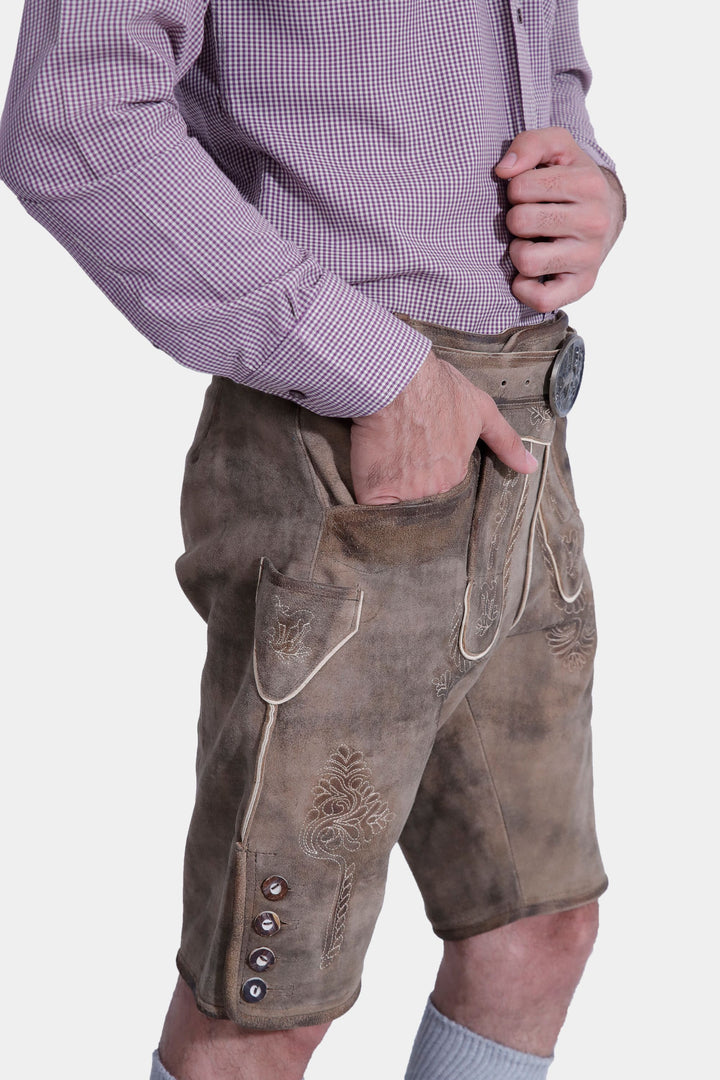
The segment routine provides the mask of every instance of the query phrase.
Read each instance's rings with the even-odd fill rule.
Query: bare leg
[[[330,1026],[326,1024],[283,1031],[261,1031],[238,1027],[232,1021],[209,1019],[197,1009],[192,993],[183,979],[179,978],[166,1018],[159,1046],[160,1061],[176,1080],[278,1080],[301,1080],[310,1057]]]
[[[486,1038],[525,1053],[545,1057],[551,1056],[571,1000],[593,946],[597,931],[598,905],[594,902],[570,911],[522,919],[507,926],[457,942],[447,942],[431,1000],[437,1010],[457,1023]]]

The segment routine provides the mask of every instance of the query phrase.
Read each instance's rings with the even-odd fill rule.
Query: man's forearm
[[[202,48],[206,4],[199,0],[120,0],[112,5],[98,5],[91,20],[82,0],[52,0],[27,7],[0,138],[0,175],[19,196],[28,211],[62,243],[131,322],[157,346],[183,364],[295,400],[320,413],[351,415],[373,412],[389,403],[409,381],[428,352],[429,342],[280,236],[242,196],[188,131],[174,99],[174,87]]]

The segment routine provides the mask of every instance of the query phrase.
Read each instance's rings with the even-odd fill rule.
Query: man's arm
[[[400,418],[393,428],[403,431],[417,413],[417,399],[433,400],[441,362],[430,361],[417,381],[412,379],[428,353],[429,341],[280,237],[241,195],[187,131],[173,92],[202,49],[207,0],[118,0],[104,5],[94,0],[27,0],[16,60],[0,136],[0,176],[14,190],[29,213],[58,238],[106,294],[153,343],[187,366],[224,375],[251,387],[297,400],[310,410],[330,415],[365,416]],[[502,424],[495,448],[502,458],[509,438]],[[503,458],[517,468],[526,459],[522,449]],[[494,424],[487,422],[487,441],[493,446]],[[413,388],[404,398],[400,392],[413,380]],[[489,398],[481,412],[495,410]],[[472,445],[482,431],[475,423]],[[461,456],[470,457],[464,440]]]
[[[499,177],[509,179],[508,196],[512,206],[507,216],[508,229],[515,237],[510,244],[510,257],[518,271],[511,288],[518,299],[540,312],[549,312],[580,297],[592,288],[600,266],[620,232],[624,218],[624,194],[613,173],[597,165],[565,129],[550,128],[520,133],[496,168]],[[479,391],[456,370],[431,353],[414,378],[391,404],[376,414],[358,419],[353,426],[351,463],[356,497],[359,502],[386,503],[440,493],[461,481],[476,441],[481,438],[507,465],[522,473],[534,471],[536,464],[511,426],[502,418],[491,398]]]
[[[519,134],[496,169],[499,176],[510,181],[507,192],[512,206],[507,216],[508,229],[515,236],[510,245],[510,254],[518,273],[511,286],[516,297],[539,312],[549,312],[580,297],[592,288],[600,266],[620,232],[624,218],[624,194],[614,174],[598,164],[576,144],[571,134],[564,129],[548,128]],[[507,464],[519,472],[532,472],[537,464],[487,395],[480,392],[461,374],[431,353],[411,382],[391,404],[374,415],[361,418],[353,425],[351,463],[357,501],[383,504],[442,492],[462,480],[471,452],[480,437]]]
[[[584,101],[592,78],[579,37],[577,0],[558,0],[550,51],[552,67],[551,121],[558,126],[519,133],[496,169],[498,176],[508,181],[508,197],[512,205],[507,217],[508,230],[514,235],[509,251],[518,273],[511,286],[516,297],[539,312],[549,312],[584,295],[593,285],[600,266],[619,234],[625,216],[625,199],[611,160],[597,143]],[[519,437],[498,414],[493,404],[458,373],[443,370],[443,362],[431,355],[405,390],[385,409],[354,424],[352,468],[356,496],[360,502],[389,502],[437,493],[460,481],[477,438],[481,438],[510,466],[520,472],[533,471],[533,459],[526,455]]]
[[[430,342],[279,236],[241,195],[188,132],[175,100],[174,89],[202,50],[208,0],[27,0],[14,70],[0,134],[0,176],[14,190],[29,213],[54,234],[130,321],[157,346],[188,367],[224,375],[257,389],[298,400],[315,412],[345,416],[374,412],[389,403],[410,380],[427,354]]]
[[[624,193],[614,174],[594,161],[564,128],[548,128],[519,134],[496,169],[499,176],[509,180],[508,196],[512,205],[507,217],[508,230],[515,236],[510,245],[510,254],[518,273],[511,286],[516,297],[539,312],[549,312],[580,297],[592,288],[601,264],[620,233],[624,216]],[[353,424],[351,462],[356,499],[363,503],[387,503],[434,494],[448,489],[463,478],[471,452],[480,437],[507,464],[519,472],[532,472],[537,465],[515,432],[501,416],[491,398],[476,389],[458,371],[431,354],[410,383],[390,405],[374,415],[361,418]]]

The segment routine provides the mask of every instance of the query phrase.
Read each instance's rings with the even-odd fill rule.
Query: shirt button
[[[517,6],[516,11],[516,15],[518,23],[522,24],[523,22],[523,15],[522,8]]]
[[[262,947],[252,951],[247,959],[247,963],[251,970],[258,972],[264,972],[275,964],[276,960],[276,956],[272,950],[266,947]]]
[[[268,911],[264,911],[257,915],[252,924],[255,932],[260,936],[272,936],[279,932],[281,926],[279,917],[274,912]]]
[[[287,881],[283,877],[276,875],[271,875],[262,882],[261,890],[265,898],[272,901],[282,900],[287,895],[289,888]]]
[[[261,978],[252,978],[245,981],[241,989],[242,998],[249,1003],[255,1003],[259,1002],[266,996],[267,990],[267,985]]]
[[[300,402],[306,400],[307,395],[303,392],[299,390],[291,390],[287,392],[289,396],[293,401]]]

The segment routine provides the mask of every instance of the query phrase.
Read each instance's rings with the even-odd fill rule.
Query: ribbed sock
[[[429,1000],[416,1036],[404,1080],[544,1080],[553,1057],[545,1058],[524,1053],[489,1040],[443,1016]]]
[[[155,1050],[152,1057],[152,1066],[150,1076],[150,1080],[175,1080],[164,1067],[159,1057],[158,1051]]]
[[[152,1066],[149,1080],[175,1080],[164,1067],[159,1057],[157,1049],[153,1054],[152,1059]]]

